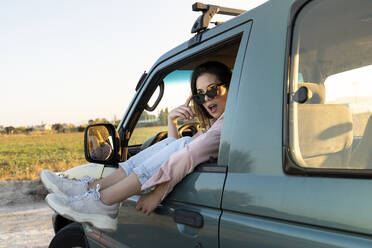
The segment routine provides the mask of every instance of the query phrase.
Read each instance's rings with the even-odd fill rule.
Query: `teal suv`
[[[252,10],[246,11],[196,3],[192,8],[202,14],[192,27],[194,37],[161,56],[149,71],[143,75],[138,83],[134,97],[118,127],[114,129],[108,125],[89,127],[105,131],[115,140],[112,155],[101,161],[90,159],[91,164],[83,165],[62,173],[66,177],[78,178],[87,173],[97,178],[116,171],[118,161],[122,161],[164,138],[167,130],[164,115],[188,96],[191,71],[199,64],[212,60],[219,61],[230,67],[233,73],[226,108],[218,159],[205,162],[183,180],[149,217],[134,209],[139,196],[129,198],[120,208],[118,230],[113,233],[102,232],[87,224],[72,223],[57,214],[53,219],[56,235],[50,247],[205,247],[286,247],[339,247],[372,247],[372,7],[372,0],[272,0]],[[187,122],[180,127],[180,135],[192,135],[198,128],[197,123]],[[213,14],[225,14],[236,16],[225,22],[208,25]]]

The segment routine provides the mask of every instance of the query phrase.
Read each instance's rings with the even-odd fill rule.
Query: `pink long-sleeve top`
[[[184,147],[185,148],[173,154],[147,182],[142,185],[141,190],[146,190],[163,183],[168,182],[167,190],[163,196],[162,200],[172,191],[175,185],[179,182],[187,175],[192,172],[197,165],[208,160],[211,157],[217,157],[218,155],[219,146],[224,113],[213,123],[213,125],[205,132],[200,131],[193,136],[194,140]]]

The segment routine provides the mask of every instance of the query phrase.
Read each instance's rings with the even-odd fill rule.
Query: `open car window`
[[[191,94],[190,81],[193,69],[199,65],[208,61],[218,61],[223,63],[233,70],[234,63],[239,49],[240,41],[241,37],[238,36],[224,45],[218,44],[218,46],[209,48],[211,51],[204,54],[188,60],[171,69],[164,69],[170,71],[161,77],[161,81],[153,82],[157,84],[164,82],[164,91],[160,101],[154,110],[151,111],[143,110],[129,140],[129,146],[146,146],[167,137],[167,129],[168,113],[173,109],[183,104]],[[156,101],[161,93],[160,85],[155,88],[155,90],[151,93],[151,97],[146,106],[152,106]],[[197,119],[185,120],[178,118],[178,127],[182,127],[182,125],[190,123],[197,123]],[[191,132],[185,132],[185,135],[191,136]]]
[[[164,85],[164,93],[159,104],[157,106],[152,112],[144,110],[141,115],[134,130],[130,140],[129,145],[140,145],[144,143],[153,136],[158,133],[167,131],[168,117],[169,111],[184,103],[190,94],[190,79],[192,71],[188,70],[175,70],[169,74],[163,79]],[[152,95],[148,103],[149,107],[153,105],[160,93],[159,85]],[[181,125],[185,123],[181,118],[177,124]]]

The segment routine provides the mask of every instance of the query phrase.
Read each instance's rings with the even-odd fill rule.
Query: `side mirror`
[[[120,141],[119,136],[115,128],[112,124],[93,124],[95,125],[90,125],[85,129],[84,138],[84,146],[85,156],[86,160],[93,163],[108,164],[117,164],[120,160],[120,151],[121,153],[120,145]]]

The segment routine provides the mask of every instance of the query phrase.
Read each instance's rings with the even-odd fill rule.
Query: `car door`
[[[144,215],[135,209],[139,196],[134,196],[125,201],[120,208],[118,230],[113,233],[104,233],[89,226],[85,227],[88,238],[92,240],[99,240],[98,242],[107,246],[149,247],[153,246],[160,247],[218,247],[218,233],[221,211],[220,207],[222,196],[222,191],[226,174],[226,166],[215,161],[206,161],[177,185],[156,210],[149,216]],[[219,59],[227,63],[233,70],[233,74],[226,111],[233,111],[233,106],[239,85],[243,60],[251,26],[250,22],[242,23],[240,18],[237,22],[232,22],[224,28],[213,29],[203,34],[203,37],[199,44],[187,47],[188,42],[178,48],[183,49],[181,53],[160,59],[161,63],[155,65],[149,74],[127,114],[128,120],[123,121],[124,128],[132,122],[141,106],[145,105],[140,99],[156,92],[150,88],[156,88],[156,84],[160,78],[166,81],[169,71],[174,72],[178,70],[189,71],[203,61]],[[140,150],[140,145],[136,144],[132,151]],[[167,83],[165,83],[164,95],[167,90]],[[130,138],[127,143],[131,144]],[[163,99],[159,105],[163,104]]]
[[[231,138],[223,138],[229,146],[228,167],[228,173],[223,195],[220,231],[220,247],[372,247],[372,202],[370,197],[372,188],[371,171],[371,124],[372,94],[370,78],[372,73],[371,26],[370,19],[372,6],[370,1],[313,0],[309,1],[272,1],[253,16],[254,24],[260,26],[260,30],[253,27],[246,57],[251,58],[250,67],[246,66],[242,73],[242,83],[239,92],[234,123],[230,130]],[[266,13],[276,13],[271,16]]]

